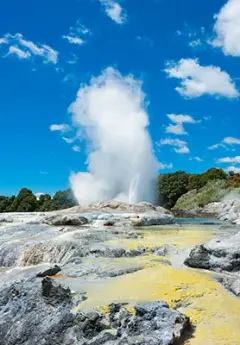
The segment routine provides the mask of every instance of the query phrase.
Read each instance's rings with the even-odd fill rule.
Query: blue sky
[[[86,143],[76,136],[76,130],[71,127],[71,117],[67,109],[75,99],[81,84],[88,84],[91,77],[100,75],[105,68],[112,66],[123,75],[133,74],[134,78],[142,80],[142,86],[148,101],[147,110],[150,122],[149,129],[157,158],[162,164],[163,172],[181,169],[196,173],[213,166],[238,169],[240,165],[239,149],[240,141],[239,122],[240,59],[240,4],[238,0],[204,0],[200,1],[180,0],[56,0],[36,2],[31,0],[15,1],[5,0],[0,3],[1,18],[0,25],[1,118],[0,135],[1,158],[0,181],[0,194],[16,194],[21,187],[29,187],[35,192],[54,192],[68,187],[70,172],[86,170]]]

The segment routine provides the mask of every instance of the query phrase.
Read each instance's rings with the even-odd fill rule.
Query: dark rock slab
[[[42,278],[46,277],[50,277],[55,275],[59,273],[61,270],[62,269],[58,266],[56,264],[54,267],[47,270],[43,272],[38,273],[37,276],[38,277]]]

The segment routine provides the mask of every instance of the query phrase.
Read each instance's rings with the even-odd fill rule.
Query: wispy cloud
[[[71,53],[69,59],[68,58],[67,63],[72,65],[77,63],[78,61],[78,56],[75,54]]]
[[[166,164],[159,162],[159,170],[173,169],[171,168],[173,168],[173,164],[172,163]]]
[[[80,152],[81,151],[79,146],[77,145],[76,145],[72,147],[72,150],[75,152]]]
[[[213,150],[217,149],[221,147],[227,149],[226,146],[221,143],[219,144],[215,144],[208,147],[208,150]]]
[[[138,35],[140,36],[136,36],[137,41],[141,42],[144,47],[146,46],[151,47],[155,46],[154,45],[154,40],[152,38],[145,36]]]
[[[0,38],[0,46],[6,46],[8,50],[5,56],[14,55],[20,59],[29,59],[35,57],[40,58],[46,64],[50,63],[57,64],[58,60],[58,55],[59,53],[48,45],[44,44],[36,43],[25,39],[21,33],[18,33],[13,35],[8,33],[4,37]]]
[[[8,52],[6,56],[13,55],[15,54],[19,59],[28,59],[32,56],[31,55],[29,52],[25,52],[25,51],[21,49],[16,46],[10,46]]]
[[[229,74],[223,71],[219,67],[213,66],[200,66],[198,59],[182,59],[177,62],[167,62],[165,71],[170,78],[175,78],[181,80],[180,86],[176,87],[176,91],[180,93],[183,96],[190,98],[196,98],[205,95],[221,96],[229,98],[236,98],[240,95],[237,89],[235,84],[231,78]]]
[[[166,133],[170,133],[178,135],[188,135],[183,125],[185,123],[191,124],[195,124],[196,122],[191,116],[187,115],[183,115],[167,114],[168,118],[175,124],[169,124],[166,128]]]
[[[215,144],[211,146],[208,147],[209,150],[214,150],[219,148],[223,148],[227,150],[229,149],[227,145],[231,146],[236,145],[240,145],[240,140],[239,138],[229,137],[225,137],[222,141],[221,143]]]
[[[166,138],[161,140],[157,144],[159,147],[168,145],[174,147],[174,151],[179,154],[186,154],[190,152],[190,151],[187,145],[187,142],[177,139]]]
[[[67,124],[53,124],[50,126],[50,130],[53,131],[58,131],[62,133],[65,133],[70,131],[71,129],[71,127]]]
[[[63,140],[68,144],[72,144],[76,139],[77,138],[72,138],[62,137]]]
[[[78,20],[75,27],[71,27],[68,34],[63,36],[64,39],[68,40],[69,44],[82,45],[86,42],[86,37],[90,35],[91,33],[91,32],[87,27],[82,24],[80,20]]]
[[[197,50],[202,49],[206,47],[206,42],[205,44],[206,38],[206,31],[204,27],[202,27],[199,29],[195,29],[186,24],[185,24],[183,28],[184,29],[178,30],[176,32],[177,36],[182,36],[189,47],[190,47],[195,50]]]
[[[126,23],[127,19],[127,15],[125,10],[122,8],[118,2],[111,0],[99,0],[99,1],[104,8],[107,15],[116,23],[121,25]]]
[[[235,156],[237,157],[226,157],[218,159],[217,158],[217,163],[230,163],[235,164],[240,163],[240,156]]]
[[[194,160],[198,162],[203,162],[204,160],[197,156],[195,157],[193,157],[188,160]]]
[[[40,171],[40,174],[43,175],[48,175],[48,172],[46,171]]]

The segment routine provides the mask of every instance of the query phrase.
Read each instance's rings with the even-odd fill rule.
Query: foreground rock
[[[236,272],[240,271],[240,233],[236,233],[238,234],[228,237],[230,238],[215,239],[205,244],[195,247],[191,252],[189,257],[185,260],[185,264],[191,267],[195,268],[199,268],[218,271],[218,270],[232,272]]]
[[[172,345],[183,336],[189,325],[189,319],[179,312],[171,310],[165,302],[155,302],[130,308],[123,304],[113,304],[105,308],[107,313],[102,313],[97,311],[73,313],[76,299],[78,304],[87,297],[83,295],[73,296],[69,289],[56,284],[49,278],[44,278],[42,283],[33,278],[26,281],[17,282],[0,289],[0,333],[1,345],[33,345],[37,344],[42,345],[99,345],[103,344],[110,345],[146,344],[157,345]]]

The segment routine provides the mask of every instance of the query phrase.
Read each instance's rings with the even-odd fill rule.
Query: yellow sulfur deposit
[[[91,308],[100,305],[107,305],[113,302],[126,302],[132,305],[141,302],[163,300],[167,302],[171,308],[175,308],[189,316],[192,324],[196,327],[192,338],[184,343],[191,345],[240,345],[240,299],[230,295],[214,278],[214,274],[209,272],[184,268],[171,267],[155,259],[153,255],[143,257],[130,259],[126,260],[138,260],[143,267],[143,269],[131,274],[111,279],[102,286],[92,286],[88,292],[88,299],[80,305],[80,309]],[[211,232],[202,231],[196,228],[196,231],[190,230],[176,232],[171,230],[164,233],[158,232],[143,233],[145,238],[133,240],[125,240],[120,243],[128,248],[133,248],[141,245],[150,247],[162,244],[174,244],[178,249],[200,243],[205,241],[212,237]],[[108,309],[104,306],[102,310],[106,313]],[[129,307],[134,313],[134,308]]]

